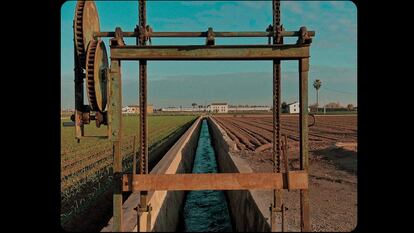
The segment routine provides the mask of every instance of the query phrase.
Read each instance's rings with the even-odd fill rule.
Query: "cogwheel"
[[[88,1],[82,0],[77,2],[74,21],[74,36],[76,52],[79,58],[80,65],[82,68],[86,68],[85,58],[87,50],[88,43],[93,39],[93,32],[99,32],[100,28],[99,23],[99,19],[96,7],[94,1]]]
[[[102,40],[90,40],[86,56],[86,76],[87,94],[90,104],[91,110],[96,111],[104,112],[106,106],[107,100],[107,70],[109,66],[107,54],[105,45]]]

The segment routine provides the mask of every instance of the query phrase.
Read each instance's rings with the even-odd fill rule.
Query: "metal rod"
[[[147,115],[147,60],[139,60],[139,81],[140,91],[139,95],[140,121],[140,159],[140,174],[144,174],[148,173],[148,144]]]
[[[280,154],[281,150],[280,145],[280,117],[281,79],[281,62],[278,58],[273,61],[273,162],[274,160],[273,172],[277,173],[281,173],[280,158]],[[272,0],[273,24],[273,28],[280,24],[280,1]],[[281,208],[283,207],[282,198],[282,194],[281,190],[274,189],[274,199],[273,201],[275,210],[280,211],[283,215]],[[272,231],[275,232],[276,230],[276,216],[274,213],[272,221]],[[274,35],[273,37],[273,44],[278,44]],[[271,34],[275,34],[274,30]],[[284,218],[281,216],[282,220]]]
[[[240,32],[218,32],[213,32],[214,37],[265,37],[274,36],[273,32],[252,31]],[[149,37],[157,38],[168,37],[207,37],[207,31],[203,32],[149,32]],[[284,31],[280,33],[284,37],[300,37],[300,31]],[[94,37],[115,37],[115,32],[94,32]],[[123,37],[136,37],[139,35],[135,32],[122,32]],[[315,36],[315,31],[308,31],[310,36]]]
[[[133,139],[133,163],[132,174],[136,174],[136,164],[137,166],[136,157],[136,137],[134,134]]]
[[[300,104],[300,143],[300,169],[308,172],[309,161],[308,152],[308,80],[309,62],[309,58],[304,58],[299,60],[299,72]],[[308,190],[300,190],[301,226],[301,231],[309,232],[311,230],[310,227],[309,192]]]
[[[147,61],[140,59],[139,62],[139,100],[140,122],[139,134],[140,138],[140,174],[148,174],[148,139],[147,116]],[[138,27],[135,32],[138,32],[146,28],[146,0],[138,0]],[[140,225],[137,226],[138,232],[141,232],[141,219],[143,217],[142,210],[143,208],[148,209],[147,197],[148,193],[147,191],[140,191],[140,203],[138,206],[138,221]],[[137,45],[142,46],[146,46],[146,39],[136,33],[135,33]],[[145,231],[149,231],[151,222],[148,224],[149,213],[148,212],[147,217],[146,227],[144,227]]]

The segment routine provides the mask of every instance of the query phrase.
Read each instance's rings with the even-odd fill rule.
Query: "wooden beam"
[[[221,45],[217,46],[194,45],[190,46],[186,45],[187,46],[127,46],[111,47],[111,59],[132,60],[138,60],[142,59],[149,60],[271,60],[275,59],[288,60],[295,60],[309,57],[309,45]]]
[[[132,191],[136,192],[145,190],[149,191],[170,190],[188,190],[241,190],[264,189],[308,189],[308,174],[303,171],[292,171],[288,173],[215,173],[193,174],[137,174],[132,178],[133,174],[124,174],[123,179],[123,192]],[[284,178],[289,180],[289,187],[283,182]]]

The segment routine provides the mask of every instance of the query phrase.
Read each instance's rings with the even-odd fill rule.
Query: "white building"
[[[299,113],[300,109],[299,107],[299,103],[297,102],[292,102],[294,103],[287,104],[287,107],[288,113]]]
[[[139,106],[137,105],[129,105],[127,106],[122,108],[122,112],[125,113],[138,113],[139,111]]]
[[[220,113],[227,113],[228,111],[228,104],[226,103],[212,103],[207,107],[207,111],[211,112]]]
[[[287,109],[288,113],[299,113],[300,111],[300,106],[298,102],[296,100],[295,102],[288,104],[287,105]],[[308,112],[310,112],[310,108],[308,106]]]

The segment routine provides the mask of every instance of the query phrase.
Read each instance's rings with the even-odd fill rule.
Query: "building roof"
[[[211,105],[227,105],[227,103],[222,103],[224,102],[220,103],[211,103]]]
[[[298,103],[298,101],[293,102],[286,105],[292,105]]]

